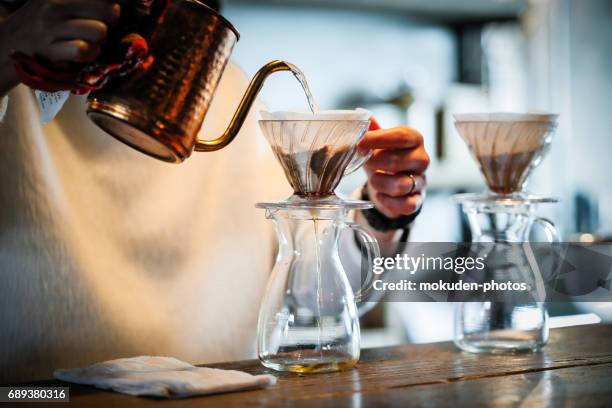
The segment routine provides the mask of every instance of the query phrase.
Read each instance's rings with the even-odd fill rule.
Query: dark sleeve
[[[5,16],[15,11],[25,3],[25,0],[0,0],[0,15]]]

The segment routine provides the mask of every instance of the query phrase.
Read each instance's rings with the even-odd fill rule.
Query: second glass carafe
[[[557,201],[545,198],[524,198],[518,199],[475,196],[469,194],[456,196],[455,200],[461,203],[469,222],[473,242],[484,243],[477,254],[487,260],[488,273],[483,280],[528,282],[533,289],[529,296],[533,301],[518,300],[510,294],[505,298],[497,298],[491,301],[475,301],[458,303],[456,307],[455,322],[455,344],[462,350],[479,353],[510,353],[534,351],[545,345],[548,339],[548,314],[544,303],[540,300],[544,297],[542,293],[537,293],[538,271],[533,270],[527,251],[531,251],[528,243],[533,232],[533,226],[537,225],[542,228],[548,242],[558,242],[559,238],[557,230],[550,221],[534,215],[537,203]]]

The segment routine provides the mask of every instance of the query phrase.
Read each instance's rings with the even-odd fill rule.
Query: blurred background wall
[[[528,188],[535,193],[560,197],[561,204],[542,208],[541,214],[552,219],[562,232],[565,240],[610,240],[612,236],[612,134],[612,0],[224,0],[221,10],[243,35],[234,52],[234,60],[250,76],[270,59],[284,59],[294,63],[304,71],[321,109],[334,109],[363,107],[371,110],[385,128],[402,124],[417,128],[424,134],[432,162],[428,175],[428,200],[411,236],[412,241],[452,241],[470,239],[458,209],[450,200],[452,193],[483,190],[482,178],[452,123],[452,113],[476,111],[548,111],[560,114],[560,124],[550,153],[534,174]],[[447,305],[393,304],[386,313],[400,322],[400,332],[411,341],[445,340],[451,333],[443,328],[427,333],[427,325],[417,319],[420,314],[452,327],[452,315]],[[272,110],[306,110],[306,101],[294,79],[287,74],[270,80],[262,92],[263,99]],[[612,320],[612,310],[605,305],[586,304],[558,310],[556,314],[595,312],[604,319]],[[341,189],[348,194],[363,182],[364,176],[357,174],[346,180]]]

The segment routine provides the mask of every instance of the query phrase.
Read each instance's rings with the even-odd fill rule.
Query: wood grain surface
[[[231,393],[177,400],[162,400],[132,397],[84,386],[70,385],[70,406],[129,407],[157,406],[162,407],[235,407],[284,406],[349,407],[464,406],[468,407],[513,406],[612,406],[612,325],[594,325],[552,330],[549,343],[541,352],[515,355],[479,355],[461,352],[450,342],[421,345],[408,345],[363,350],[360,362],[354,369],[337,373],[302,375],[274,372],[263,367],[255,360],[208,365],[212,367],[243,370],[252,373],[270,373],[278,377],[277,385],[264,390]],[[37,386],[64,386],[69,385],[58,381],[43,381],[24,385]],[[23,403],[19,407],[29,406]]]

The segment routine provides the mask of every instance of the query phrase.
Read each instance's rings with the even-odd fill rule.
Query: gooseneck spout
[[[223,148],[233,141],[241,128],[249,112],[267,77],[273,73],[281,71],[292,71],[291,65],[283,61],[278,60],[274,60],[262,67],[255,75],[251,81],[236,111],[224,133],[219,137],[215,139],[209,140],[198,138],[195,145],[195,151],[202,152],[206,152],[215,151]]]

